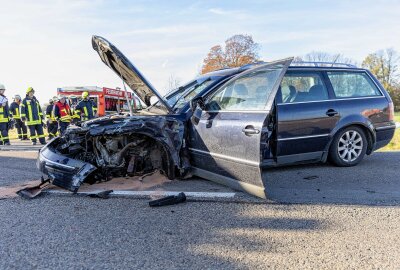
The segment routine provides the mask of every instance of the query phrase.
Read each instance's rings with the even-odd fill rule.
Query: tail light
[[[389,121],[394,121],[394,107],[393,102],[390,102],[389,105]]]

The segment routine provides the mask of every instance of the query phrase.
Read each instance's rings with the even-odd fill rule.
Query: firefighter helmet
[[[85,90],[82,94],[82,98],[84,99],[88,97],[89,95],[90,94],[86,91]]]
[[[5,86],[3,85],[5,84],[0,83],[0,90],[6,90]]]
[[[26,90],[26,94],[27,94],[32,91],[34,92],[34,89],[32,87],[28,87],[27,92]]]
[[[13,99],[16,100],[21,100],[21,96],[19,95],[15,95]]]
[[[59,100],[57,96],[53,96],[52,100],[53,98],[53,101],[58,101]]]

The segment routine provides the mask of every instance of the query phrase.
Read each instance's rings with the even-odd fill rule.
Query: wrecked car
[[[144,175],[158,170],[170,179],[178,179],[195,175],[266,199],[265,179],[268,175],[267,168],[282,165],[330,160],[338,166],[353,166],[359,163],[364,156],[387,144],[394,135],[393,104],[389,95],[373,75],[367,70],[344,64],[292,63],[293,58],[247,65],[241,67],[224,69],[201,75],[163,97],[141,73],[113,44],[100,36],[92,36],[92,46],[102,59],[148,107],[128,115],[111,115],[84,122],[76,126],[70,126],[63,137],[56,138],[40,150],[37,165],[41,172],[49,178],[54,185],[76,192],[83,182],[90,183],[109,180],[114,177]],[[150,100],[154,97],[158,100],[154,104]]]

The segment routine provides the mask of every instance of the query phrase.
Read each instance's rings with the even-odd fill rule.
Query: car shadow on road
[[[271,169],[264,172],[264,182],[268,199],[281,203],[337,204],[372,205],[400,205],[400,170],[397,168],[400,161],[400,152],[379,152],[367,157],[358,165],[353,167],[336,167],[330,164],[324,164],[302,165]]]

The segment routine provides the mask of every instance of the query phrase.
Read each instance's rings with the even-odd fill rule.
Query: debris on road
[[[96,198],[107,199],[111,196],[108,196],[114,191],[112,190],[107,190],[103,191],[96,193],[89,194],[88,196],[92,198]]]
[[[150,201],[149,204],[150,207],[157,207],[161,206],[172,205],[184,202],[186,201],[186,197],[185,193],[182,192],[177,195],[168,196],[166,197]]]
[[[50,185],[50,181],[49,179],[45,180],[42,177],[42,180],[40,184],[32,187],[23,188],[23,189],[17,191],[16,193],[21,197],[27,199],[32,199],[40,195],[44,189]]]
[[[150,175],[137,176],[127,177],[117,177],[110,180],[106,182],[102,182],[93,184],[88,184],[84,183],[80,188],[79,191],[84,192],[90,192],[100,190],[136,190],[134,191],[146,190],[158,187],[161,187],[166,184],[172,182],[172,180],[170,180],[164,175],[163,175],[158,171]]]
[[[37,180],[33,180],[35,181],[29,181],[27,182],[14,185],[12,185],[0,187],[0,200],[5,199],[13,198],[18,196],[17,193],[17,191],[30,186],[30,187],[38,185],[41,182]]]
[[[307,176],[302,179],[308,180],[312,180],[320,178],[319,177],[315,175],[310,175],[312,176]]]

